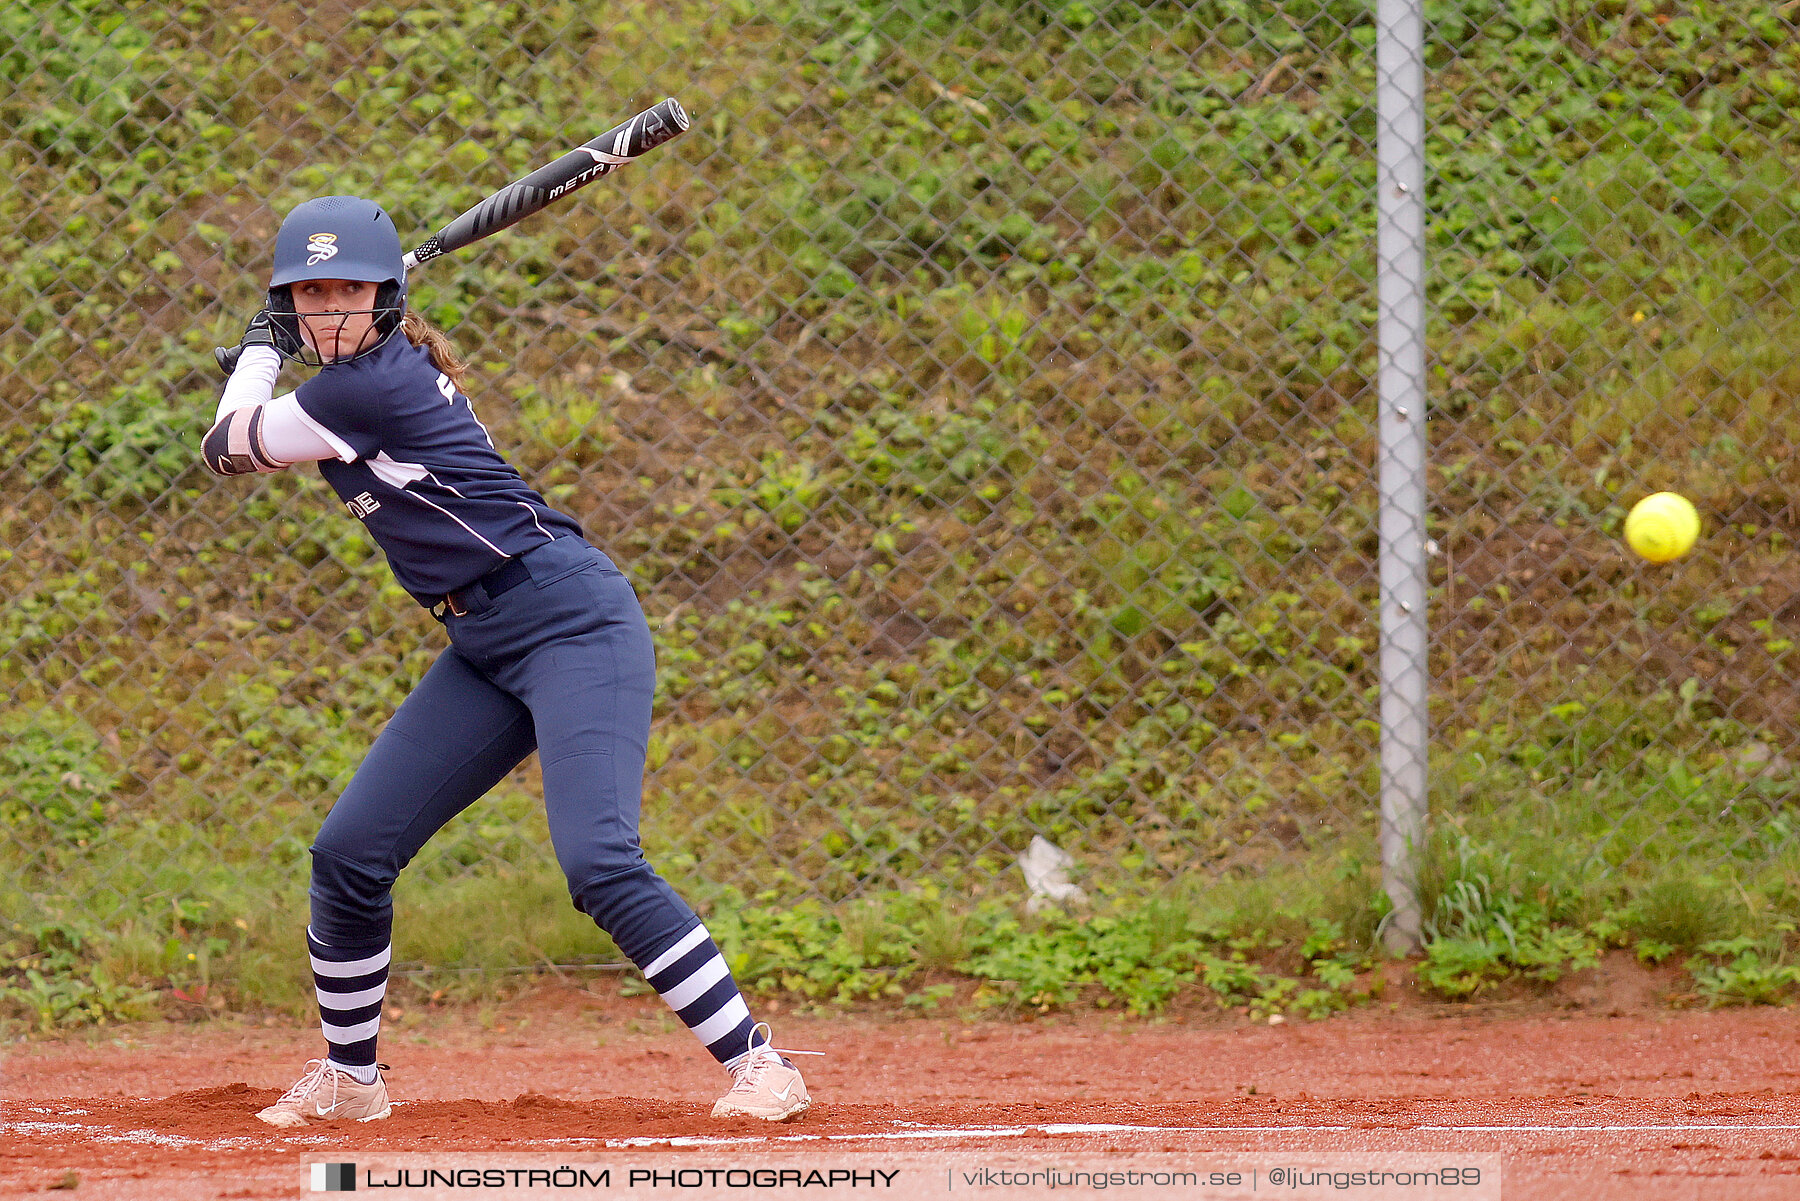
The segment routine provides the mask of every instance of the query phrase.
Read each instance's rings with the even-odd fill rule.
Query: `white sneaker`
[[[747,1054],[731,1069],[734,1080],[732,1088],[716,1102],[712,1113],[713,1117],[750,1117],[777,1122],[790,1120],[804,1113],[810,1105],[810,1097],[800,1073],[784,1055],[770,1046],[770,1027],[765,1023],[757,1023],[747,1041]],[[791,1051],[786,1054],[823,1054],[819,1052]]]
[[[390,1117],[391,1107],[384,1080],[378,1070],[374,1083],[365,1085],[340,1070],[332,1068],[326,1059],[309,1060],[304,1076],[275,1102],[256,1114],[260,1120],[277,1127],[303,1126],[308,1120],[351,1120],[366,1122]]]

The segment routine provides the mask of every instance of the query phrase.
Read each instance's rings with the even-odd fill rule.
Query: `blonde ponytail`
[[[413,345],[426,347],[433,364],[460,388],[468,369],[467,363],[458,356],[448,336],[415,311],[408,308],[403,315],[401,330]]]

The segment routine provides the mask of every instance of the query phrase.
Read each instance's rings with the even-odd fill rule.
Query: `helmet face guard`
[[[328,360],[306,340],[301,329],[302,318],[294,304],[291,284],[270,287],[267,302],[276,349],[290,360],[315,368],[331,362],[347,362],[364,356],[379,348],[400,326],[405,306],[404,293],[400,284],[389,279],[377,285],[374,307],[367,309],[337,310],[308,314],[304,319],[313,331],[328,329],[335,323],[339,329],[352,317],[369,315],[373,321],[373,337],[365,337],[363,346],[353,353]]]
[[[307,201],[289,212],[278,233],[267,301],[276,347],[284,356],[312,367],[327,362],[304,338],[290,285],[311,280],[351,280],[378,284],[373,308],[312,314],[305,319],[315,331],[360,315],[371,317],[375,334],[353,353],[329,361],[346,362],[373,352],[399,329],[405,308],[405,269],[400,242],[394,223],[380,206],[356,196],[330,196]]]

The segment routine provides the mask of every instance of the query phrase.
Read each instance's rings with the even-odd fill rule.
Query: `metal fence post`
[[[1383,937],[1388,949],[1400,955],[1418,948],[1422,923],[1418,879],[1426,831],[1429,679],[1426,596],[1426,409],[1424,295],[1424,142],[1423,21],[1421,0],[1377,0],[1379,401],[1380,687],[1381,846],[1385,889],[1394,907]]]

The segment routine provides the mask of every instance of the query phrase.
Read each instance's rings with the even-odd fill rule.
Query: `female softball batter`
[[[654,685],[652,636],[631,585],[604,553],[585,542],[576,520],[550,507],[497,452],[459,385],[464,368],[443,335],[406,308],[401,243],[389,215],[369,200],[337,195],[308,201],[291,211],[278,232],[266,309],[251,322],[202,451],[208,469],[222,475],[272,471],[310,460],[382,547],[399,582],[445,624],[450,643],[381,732],[312,845],[308,946],[328,1052],[259,1118],[285,1128],[313,1120],[385,1118],[391,1109],[375,1050],[391,952],[391,885],[428,838],[537,750],[550,832],[575,905],[593,918],[734,1079],[713,1115],[790,1120],[811,1102],[798,1070],[770,1046],[768,1026],[754,1021],[706,927],[641,854],[637,826]],[[321,369],[291,394],[272,395],[283,356]]]

